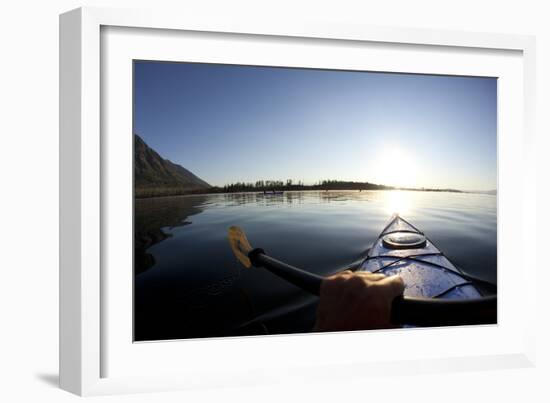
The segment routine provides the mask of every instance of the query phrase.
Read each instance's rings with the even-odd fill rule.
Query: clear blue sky
[[[300,180],[310,184],[323,179],[363,181],[392,185],[480,190],[496,189],[497,117],[497,81],[492,78],[459,77],[220,65],[136,61],[134,67],[134,130],[150,146],[166,158],[185,167],[212,185],[261,180]]]

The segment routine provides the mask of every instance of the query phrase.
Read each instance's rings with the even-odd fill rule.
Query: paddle
[[[245,267],[249,268],[252,266],[259,267],[263,267],[280,277],[288,281],[302,289],[318,296],[320,291],[320,286],[324,278],[315,274],[311,273],[277,260],[265,254],[264,250],[260,248],[252,248],[243,230],[235,226],[229,227],[228,238],[234,253],[237,258]]]
[[[397,325],[405,324],[409,325],[420,326],[469,325],[474,324],[496,323],[497,300],[496,296],[486,297],[475,299],[451,300],[406,297],[401,296],[394,299],[392,306],[392,322]],[[229,228],[228,236],[231,247],[238,260],[246,267],[263,267],[300,288],[312,294],[319,296],[321,283],[325,278],[279,261],[267,255],[263,249],[252,247],[243,230],[235,225]]]

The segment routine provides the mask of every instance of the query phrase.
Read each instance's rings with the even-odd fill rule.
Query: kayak
[[[262,193],[259,194],[261,195],[283,195],[284,193],[284,191],[265,191]]]
[[[458,268],[418,229],[398,215],[394,215],[388,224],[382,231],[370,250],[367,257],[359,266],[358,271],[368,271],[374,273],[381,273],[388,276],[395,275],[401,276],[405,284],[404,297],[448,299],[471,299],[480,298],[482,294],[472,281],[470,277]]]

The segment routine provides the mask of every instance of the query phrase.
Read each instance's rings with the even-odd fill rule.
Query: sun
[[[373,177],[377,183],[389,186],[402,187],[417,187],[417,165],[410,154],[397,147],[388,147],[379,154],[374,165]]]

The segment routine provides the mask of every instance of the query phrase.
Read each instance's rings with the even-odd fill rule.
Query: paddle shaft
[[[260,248],[255,248],[248,255],[252,264],[257,267],[263,267],[270,271],[274,274],[286,280],[300,288],[314,295],[319,296],[321,283],[326,278],[287,264],[269,256]]]
[[[416,298],[400,296],[394,299],[392,305],[391,320],[395,325],[434,326],[459,325],[468,325],[490,323],[496,323],[497,301],[496,296],[471,299],[452,300],[421,298]],[[325,278],[290,265],[266,255],[262,249],[256,247],[248,255],[252,264],[257,267],[263,267],[300,288],[319,297],[321,284]]]

